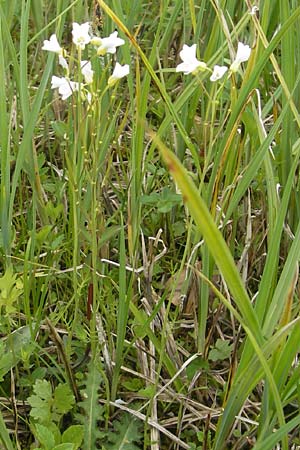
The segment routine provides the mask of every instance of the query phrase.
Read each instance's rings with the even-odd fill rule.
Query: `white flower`
[[[59,45],[56,34],[52,34],[49,40],[44,40],[42,50],[44,50],[56,53],[60,55],[62,55],[63,51],[62,47]]]
[[[129,66],[130,65],[126,64],[123,66],[121,66],[117,61],[113,72],[111,76],[109,77],[108,82],[108,86],[110,87],[114,85],[118,80],[129,74]]]
[[[211,81],[214,82],[222,78],[225,73],[227,72],[228,68],[227,66],[223,66],[215,65],[213,71],[213,72],[210,78]]]
[[[253,16],[253,15],[257,15],[256,14],[259,10],[258,6],[254,5],[249,13],[249,14]]]
[[[78,90],[79,88],[79,83],[70,80],[64,77],[62,77],[52,76],[51,83],[51,89],[55,89],[58,88],[59,93],[62,97],[62,100],[66,100],[69,96],[71,96],[73,92]]]
[[[103,38],[95,37],[91,40],[91,43],[97,47],[97,53],[100,57],[101,56],[105,55],[106,53],[115,54],[116,52],[116,48],[120,46],[125,44],[124,40],[118,37],[118,32],[116,31],[112,33],[107,37]]]
[[[242,62],[247,62],[250,57],[251,51],[251,47],[250,49],[249,45],[246,45],[240,42],[238,42],[238,47],[236,56],[234,62],[231,64],[230,69],[233,72],[237,72],[237,71],[239,67]]]
[[[85,79],[85,81],[88,85],[89,84],[93,82],[93,78],[94,72],[91,67],[91,62],[87,61],[83,60],[85,61],[81,61],[81,71]]]
[[[74,21],[73,25],[72,34],[73,38],[73,42],[76,46],[82,50],[84,49],[87,44],[91,41],[91,38],[89,34],[90,25],[89,22],[84,23],[80,25]]]
[[[183,48],[180,53],[180,58],[181,58],[183,62],[176,67],[176,72],[182,72],[186,75],[190,73],[195,73],[197,69],[201,70],[205,70],[207,67],[206,63],[199,61],[196,57],[196,44],[194,44],[190,47],[186,45],[183,45]]]
[[[62,67],[68,71],[69,70],[67,61],[66,60],[62,55],[59,55],[59,63]]]
[[[92,96],[90,92],[86,92],[86,98],[89,104],[91,104],[92,100]]]

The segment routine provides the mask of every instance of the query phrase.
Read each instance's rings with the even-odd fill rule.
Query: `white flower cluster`
[[[80,55],[87,44],[92,44],[96,50],[97,56],[103,56],[108,53],[115,54],[117,48],[125,43],[124,40],[118,37],[118,32],[116,31],[110,34],[110,36],[102,38],[90,35],[90,26],[89,22],[81,24],[74,22],[72,30],[72,39]],[[78,81],[72,81],[69,76],[69,66],[67,60],[68,56],[66,50],[61,47],[57,39],[56,34],[52,34],[49,40],[45,40],[42,49],[48,51],[56,53],[59,58],[59,63],[66,72],[66,76],[62,77],[52,76],[51,85],[51,89],[57,89],[63,101],[72,95],[72,93],[79,90],[80,84]],[[112,74],[108,80],[108,87],[112,86],[120,79],[129,74],[129,64],[121,65],[117,61]],[[81,72],[86,85],[92,84],[94,73],[91,62],[87,60],[80,60]],[[91,103],[91,93],[87,91],[86,98]]]
[[[198,60],[196,56],[196,43],[191,46],[183,45],[183,48],[180,53],[180,57],[183,62],[179,64],[176,68],[176,72],[182,72],[186,75],[191,73],[194,74],[198,71],[210,70],[207,66],[205,62]],[[251,49],[248,45],[238,42],[238,47],[236,56],[234,60],[229,69],[232,73],[237,72],[241,63],[249,60]],[[222,78],[228,70],[228,66],[223,66],[215,65],[212,71],[212,75],[210,77],[210,81],[214,82]]]

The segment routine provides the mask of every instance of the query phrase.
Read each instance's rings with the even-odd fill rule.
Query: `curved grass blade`
[[[4,446],[5,450],[14,450],[14,448],[11,441],[4,421],[1,412],[0,413],[0,439],[2,442]]]
[[[228,247],[216,225],[204,201],[200,195],[196,187],[181,164],[176,156],[164,145],[158,137],[153,136],[154,142],[160,150],[162,156],[169,170],[182,193],[183,199],[186,203],[189,209],[191,214],[204,238],[209,250],[212,255],[224,278],[242,315],[244,321],[256,338],[259,344],[262,344],[263,339],[256,315],[251,304],[250,300]]]
[[[277,443],[286,435],[291,431],[296,428],[299,427],[300,421],[300,415],[297,415],[296,417],[287,423],[272,434],[262,441],[258,442],[257,443],[253,448],[253,450],[272,450]]]

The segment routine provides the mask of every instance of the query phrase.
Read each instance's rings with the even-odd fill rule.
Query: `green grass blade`
[[[111,390],[112,400],[114,401],[116,397],[117,388],[119,380],[119,374],[123,359],[123,353],[125,342],[126,331],[129,307],[130,297],[130,287],[131,286],[127,287],[126,273],[126,265],[125,242],[124,226],[121,226],[120,235],[120,247],[119,261],[120,265],[119,270],[119,298],[117,318],[117,331],[116,354],[116,358]],[[123,223],[123,219],[121,216],[121,224]]]
[[[287,286],[290,286],[292,282],[294,276],[296,264],[299,260],[300,248],[300,224],[299,224],[296,232],[294,240],[290,249],[282,272],[277,286],[271,303],[268,309],[266,317],[263,328],[264,335],[269,336],[271,335],[282,313],[287,293]]]
[[[15,170],[12,178],[9,213],[9,223],[11,223],[13,213],[14,201],[21,171],[24,167],[24,163],[28,155],[28,149],[31,149],[34,130],[37,120],[38,120],[48,81],[52,71],[54,55],[49,55],[48,61],[33,103],[30,115],[18,153],[16,160]],[[34,168],[29,166],[29,176],[33,186],[34,186],[35,175]]]
[[[298,428],[300,423],[300,415],[297,415],[297,416],[284,425],[279,428],[279,429],[275,431],[266,438],[261,441],[259,441],[254,445],[253,450],[270,450],[274,449],[277,443],[285,436],[291,431]]]
[[[260,344],[263,341],[262,336],[255,313],[232,256],[206,205],[187,173],[177,158],[158,138],[154,138],[156,144],[159,148],[163,158],[168,168],[176,183],[181,191],[184,201],[189,208],[191,214],[205,240],[207,246],[222,274],[229,288],[245,322],[257,339]]]
[[[11,228],[8,224],[8,209],[9,201],[10,179],[10,147],[9,143],[10,137],[10,121],[7,108],[7,96],[5,88],[8,82],[6,78],[4,67],[5,63],[3,43],[4,32],[2,26],[2,17],[0,20],[0,61],[3,61],[0,65],[0,126],[1,132],[0,137],[1,159],[1,188],[0,201],[1,209],[1,225],[3,248],[6,254],[9,255],[10,251],[10,240]]]
[[[0,438],[4,446],[5,450],[14,450],[14,448],[9,436],[5,423],[3,419],[2,413],[0,411]]]
[[[223,447],[234,421],[236,416],[239,412],[248,396],[263,377],[264,375],[264,369],[269,382],[272,380],[272,394],[275,394],[277,406],[277,413],[279,413],[279,419],[283,424],[282,410],[283,406],[278,394],[278,390],[273,376],[267,361],[272,361],[272,357],[287,335],[292,332],[293,328],[299,326],[299,320],[295,320],[280,330],[262,346],[261,350],[256,347],[256,352],[247,363],[243,367],[235,377],[225,406],[224,412],[218,424],[216,436],[214,443],[214,449],[217,450]],[[257,345],[253,336],[248,335],[251,339],[251,344]]]

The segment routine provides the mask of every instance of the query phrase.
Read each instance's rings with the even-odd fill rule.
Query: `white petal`
[[[213,82],[218,80],[222,78],[226,72],[227,72],[228,68],[227,66],[223,66],[215,65],[213,71],[212,76],[211,74],[210,80]]]
[[[66,60],[62,55],[59,55],[59,63],[62,67],[68,71],[69,70],[67,61]]]
[[[72,33],[73,39],[73,43],[79,48],[83,50],[84,49],[86,44],[90,42],[91,38],[89,34],[90,25],[89,22],[84,23],[80,25],[74,21],[73,26]]]
[[[60,86],[58,90],[60,95],[62,96],[62,100],[64,100],[66,99],[73,94],[73,92],[78,90],[79,86],[79,85],[77,82],[69,81],[68,82]]]
[[[63,77],[58,77],[54,75],[53,75],[51,79],[51,89],[54,89],[59,87],[66,82],[66,79]]]
[[[183,48],[180,53],[180,58],[185,62],[193,62],[195,59],[196,61],[196,49],[197,45],[195,44],[194,44],[191,46],[190,47],[184,44],[183,47]]]
[[[42,50],[44,50],[60,54],[62,53],[62,49],[59,44],[57,39],[56,34],[52,34],[49,40],[44,40]]]
[[[257,15],[255,14],[259,11],[259,7],[255,5],[254,5],[249,13],[251,15]]]
[[[251,48],[247,45],[244,44],[240,42],[238,42],[238,47],[236,57],[232,64],[231,63],[230,70],[233,72],[237,72],[241,63],[246,61],[249,59],[251,52]]]
[[[117,62],[115,66],[114,70],[112,74],[109,78],[108,81],[108,85],[111,86],[115,84],[118,80],[128,75],[129,73],[129,66],[130,65],[126,64],[123,66],[122,66]]]
[[[79,86],[79,83],[71,81],[64,77],[62,77],[52,76],[51,83],[51,89],[59,88],[58,89],[59,93],[62,97],[62,101],[68,98],[74,91],[78,90]]]
[[[91,63],[90,61],[81,61],[81,71],[85,79],[85,81],[88,85],[89,84],[93,82],[93,79],[94,71],[92,70]]]
[[[90,92],[87,92],[86,97],[87,100],[90,105],[92,101],[92,96]]]
[[[93,39],[93,43],[98,47],[97,52],[98,55],[104,55],[107,53],[113,54],[116,53],[116,48],[120,46],[125,44],[124,40],[118,37],[118,32],[116,31],[112,33],[109,36],[100,40],[100,44],[98,45],[97,44],[95,39]]]
[[[184,44],[182,49],[180,53],[180,58],[181,58],[183,62],[176,66],[176,72],[185,72],[183,73],[187,75],[187,74],[195,72],[197,69],[204,70],[207,68],[206,63],[199,61],[196,57],[196,44],[194,44],[190,47]]]
[[[238,42],[238,47],[237,51],[236,60],[240,62],[247,62],[250,57],[251,51],[251,47],[250,49],[249,45],[246,45],[240,42]]]

